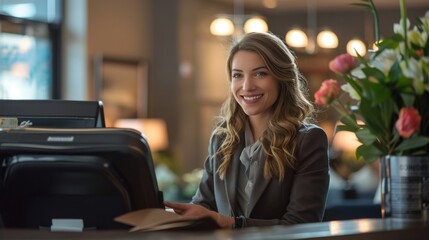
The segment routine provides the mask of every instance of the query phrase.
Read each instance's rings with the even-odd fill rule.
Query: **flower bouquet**
[[[377,49],[367,58],[362,56],[354,57],[348,54],[343,54],[332,60],[329,64],[329,68],[343,78],[346,83],[340,87],[337,80],[331,79],[324,81],[321,87],[315,94],[315,104],[322,106],[330,106],[336,109],[341,116],[340,120],[343,125],[337,126],[337,131],[343,130],[354,132],[361,144],[355,152],[358,159],[362,158],[367,162],[372,162],[383,156],[391,155],[406,156],[428,156],[429,150],[429,10],[424,17],[420,18],[415,26],[411,27],[406,15],[405,0],[400,0],[401,16],[400,23],[394,25],[394,34],[384,40],[379,40],[377,11],[372,0],[362,0],[358,5],[369,8],[373,13],[376,26],[376,43]]]

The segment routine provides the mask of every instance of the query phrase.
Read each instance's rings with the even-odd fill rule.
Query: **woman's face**
[[[233,57],[231,65],[231,90],[234,97],[245,113],[250,117],[256,116],[261,117],[267,117],[271,116],[271,111],[272,107],[279,95],[279,84],[269,71],[259,54],[249,51],[239,50]]]

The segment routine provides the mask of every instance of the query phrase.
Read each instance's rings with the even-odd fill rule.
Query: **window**
[[[60,65],[59,61],[60,17],[60,6],[61,0],[0,0],[0,99],[46,99],[59,98],[59,69]]]

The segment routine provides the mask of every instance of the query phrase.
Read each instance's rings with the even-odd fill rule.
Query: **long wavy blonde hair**
[[[231,82],[231,66],[234,55],[239,51],[249,51],[257,53],[263,60],[273,77],[278,80],[280,87],[280,93],[278,98],[272,107],[272,118],[269,122],[266,130],[260,140],[266,157],[264,167],[264,177],[275,176],[280,182],[284,179],[286,167],[293,168],[295,159],[294,153],[296,146],[296,141],[294,141],[301,125],[305,123],[309,123],[314,109],[312,103],[307,99],[308,93],[307,82],[301,74],[298,69],[295,57],[280,38],[270,33],[248,33],[234,44],[231,47],[227,61],[227,73]],[[240,137],[244,136],[245,124],[247,117],[243,110],[234,98],[230,91],[228,97],[222,106],[219,121],[214,130],[214,134],[220,134],[223,140],[217,152],[224,159],[217,170],[222,180],[232,160],[234,152],[237,148],[240,141]]]

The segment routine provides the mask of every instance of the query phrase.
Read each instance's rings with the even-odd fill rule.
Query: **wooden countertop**
[[[371,239],[383,240],[386,239],[392,240],[397,239],[428,239],[429,233],[429,222],[391,219],[358,219],[354,220],[336,221],[291,225],[291,226],[254,227],[237,230],[225,230],[207,231],[191,230],[169,231],[147,232],[129,232],[125,230],[90,230],[82,232],[51,232],[47,230],[21,229],[0,229],[0,239],[107,239],[160,239],[172,239],[176,240],[187,239],[211,239],[215,240],[234,239],[246,240],[269,239],[358,239],[366,240]]]

